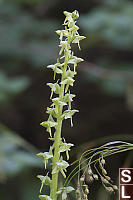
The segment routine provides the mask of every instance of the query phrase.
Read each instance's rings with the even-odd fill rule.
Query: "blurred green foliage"
[[[0,32],[1,37],[0,38],[0,56],[3,57],[3,67],[6,66],[6,67],[10,65],[11,66],[16,67],[14,66],[20,67],[22,62],[26,62],[30,65],[34,67],[42,67],[42,65],[47,64],[51,57],[51,61],[56,57],[57,43],[56,44],[55,33],[56,27],[58,27],[58,23],[57,20],[52,19],[38,20],[37,18],[20,8],[20,6],[9,3],[3,3],[1,4],[0,15],[0,23],[1,27]]]
[[[5,193],[2,186],[1,188],[0,186],[0,198],[3,199],[9,199],[9,196],[11,200],[15,199],[15,195],[10,196],[10,194],[6,192],[7,191],[9,187],[15,187],[18,189],[22,187],[21,183],[25,189],[26,190],[23,189],[21,194],[22,198],[20,199],[24,200],[29,199],[29,194],[34,197],[33,198],[37,196],[38,192],[34,187],[38,188],[39,186],[37,181],[36,186],[34,186],[34,185],[30,179],[28,178],[27,174],[30,174],[32,169],[38,168],[38,169],[43,167],[43,166],[40,160],[36,155],[37,151],[37,149],[23,139],[15,133],[7,128],[1,124],[0,125],[0,184],[5,185],[6,187]],[[16,179],[17,182],[18,180],[18,184],[16,184],[16,186],[11,182],[12,178]],[[28,190],[26,194],[24,196],[23,192],[25,191],[25,193],[27,189]],[[20,195],[21,191],[19,191],[18,195]],[[31,190],[31,186],[33,187]],[[16,193],[17,195],[17,190]]]
[[[0,182],[5,181],[5,179],[6,179],[11,176],[14,176],[20,173],[24,170],[26,169],[27,170],[32,167],[41,167],[41,163],[40,161],[35,154],[37,151],[35,148],[19,136],[17,135],[13,132],[2,125],[0,123]]]
[[[133,36],[132,38],[133,32],[133,26],[132,22],[133,14],[133,4],[131,1],[119,0],[111,0],[113,1],[106,0],[102,0],[101,2],[102,6],[97,6],[97,7],[87,14],[83,15],[80,19],[80,25],[87,34],[87,40],[89,44],[93,46],[98,44],[102,42],[102,45],[105,47],[115,48],[119,50],[128,50],[133,49]]]
[[[12,98],[15,98],[15,96],[21,93],[24,89],[28,87],[29,83],[29,79],[25,77],[19,77],[11,78],[7,77],[5,73],[2,71],[0,71],[0,107],[2,110],[3,106],[4,106],[11,102]]]
[[[129,0],[125,1],[126,0],[102,0],[97,6],[88,13],[81,16],[79,22],[82,29],[87,36],[85,43],[86,48],[94,48],[92,49],[100,48],[103,50],[103,54],[99,53],[95,59],[95,62],[100,66],[99,70],[94,68],[95,74],[90,72],[89,76],[91,75],[92,79],[90,80],[98,81],[103,89],[104,92],[107,92],[107,94],[119,95],[123,95],[126,93],[128,85],[132,81],[133,73],[133,63],[132,59],[128,59],[124,54],[128,55],[127,54],[133,51],[133,25],[132,21],[133,15],[133,2]],[[114,70],[113,75],[110,69]],[[109,74],[109,77],[106,78],[106,74]],[[94,78],[96,74],[97,78]],[[123,61],[123,57],[125,58]],[[128,71],[128,76],[127,74]]]

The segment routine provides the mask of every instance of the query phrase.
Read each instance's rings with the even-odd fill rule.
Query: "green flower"
[[[42,122],[40,125],[43,125],[41,126],[46,127],[47,132],[49,132],[50,136],[51,137],[52,137],[51,130],[52,127],[56,127],[57,126],[57,122],[55,122],[51,115],[50,115],[47,121]]]
[[[79,43],[81,39],[82,40],[86,38],[87,37],[76,35],[72,42],[73,43],[77,43],[80,50],[81,50]]]
[[[62,41],[63,37],[69,37],[70,34],[69,34],[68,30],[57,30],[56,33],[61,36],[60,37],[59,39]]]
[[[59,94],[60,88],[60,87],[58,83],[47,83],[47,84],[51,89],[51,94],[50,98],[52,98],[53,94],[53,93],[58,94]]]
[[[38,175],[37,178],[39,178],[41,181],[41,185],[40,192],[40,194],[44,185],[49,185],[49,187],[51,183],[51,179],[46,175],[47,176]]]
[[[70,48],[70,44],[66,41],[61,41],[59,47],[61,47],[61,49],[59,53],[59,55],[61,55],[63,51],[68,51]]]
[[[73,126],[72,120],[72,116],[77,112],[80,112],[77,110],[67,110],[63,112],[63,118],[65,119],[69,119],[70,117],[71,121],[71,126]]]
[[[67,25],[68,23],[68,25],[73,22],[74,22],[73,18],[72,17],[72,13],[65,11],[64,10],[64,14],[66,17],[64,23],[64,25]]]
[[[68,85],[73,86],[73,84],[75,80],[73,78],[69,77],[66,78],[66,79],[61,82],[61,84],[66,84],[65,93],[66,93],[69,87],[70,86]]]
[[[46,165],[47,165],[49,159],[53,158],[52,149],[52,147],[49,152],[46,152],[42,153],[42,152],[37,154],[38,157],[43,158],[44,162],[45,169],[46,169]]]
[[[63,143],[62,141],[59,149],[60,152],[66,152],[67,160],[69,160],[69,156],[68,151],[70,151],[70,148],[75,145],[71,143],[67,143],[65,142]]]
[[[47,109],[46,114],[47,112],[50,116],[51,115],[56,118],[57,116],[56,108],[52,107],[53,108],[47,107]]]
[[[65,93],[64,100],[65,102],[69,104],[69,108],[71,111],[71,102],[74,100],[72,99],[76,96],[74,94],[70,94],[70,92],[66,94]]]
[[[79,16],[78,10],[77,12],[75,9],[75,11],[71,13],[66,11],[64,11],[64,15],[66,16],[64,23],[64,25],[69,25],[67,26],[71,27],[75,25],[75,21]]]
[[[57,192],[57,195],[62,194],[62,200],[66,200],[67,198],[67,194],[75,190],[73,187],[69,186],[68,187],[64,187],[60,188]]]
[[[66,161],[61,159],[58,163],[57,161],[55,168],[52,170],[52,174],[58,173],[60,171],[64,177],[65,179],[66,177],[66,176],[64,172],[65,171],[66,173],[66,169],[69,165],[67,161],[66,163]]]
[[[47,68],[49,68],[53,70],[54,72],[54,79],[55,81],[56,72],[58,74],[62,74],[63,73],[61,68],[63,68],[61,67],[65,64],[63,63],[61,64],[57,58],[57,63],[53,65],[52,63],[52,65],[48,65]]]
[[[75,73],[75,69],[78,63],[84,61],[82,58],[78,58],[78,57],[72,55],[69,59],[68,63],[71,64],[75,65],[74,66],[74,71]]]
[[[53,104],[50,106],[55,106],[56,107],[56,111],[58,114],[58,106],[62,106],[62,107],[66,105],[67,105],[67,103],[62,101],[61,101],[59,97],[54,98],[52,100]]]

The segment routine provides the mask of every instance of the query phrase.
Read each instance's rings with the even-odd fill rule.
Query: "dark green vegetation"
[[[69,128],[69,122],[64,123],[63,134],[68,141],[75,144],[78,148],[71,151],[71,161],[75,160],[81,150],[103,144],[108,141],[117,140],[133,141],[133,57],[133,2],[128,0],[91,0],[73,1],[49,0],[1,0],[0,3],[0,124],[0,199],[5,200],[21,200],[38,199],[40,183],[35,175],[44,173],[40,160],[34,155],[40,151],[47,151],[50,144],[47,139],[48,135],[44,129],[39,126],[40,122],[47,119],[46,108],[49,104],[49,100],[50,90],[45,84],[52,81],[51,72],[45,67],[50,63],[55,63],[58,52],[58,36],[53,32],[60,28],[64,18],[63,14],[63,10],[72,11],[76,9],[80,11],[80,19],[78,23],[81,35],[85,35],[88,38],[81,43],[82,52],[75,48],[75,54],[84,59],[84,63],[79,64],[78,71],[73,92],[76,96],[74,104],[74,107],[80,110],[80,113],[73,117],[74,125],[73,129]],[[118,168],[124,165],[132,167],[132,152],[116,156],[107,159],[107,168],[110,169],[110,176],[116,178],[118,174]],[[91,200],[109,199],[113,200],[115,197],[111,196],[99,185],[93,186],[90,190]],[[112,166],[113,161],[116,165]]]

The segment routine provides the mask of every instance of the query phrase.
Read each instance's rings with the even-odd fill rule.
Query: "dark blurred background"
[[[72,107],[81,111],[74,116],[74,127],[70,129],[70,123],[66,121],[63,126],[63,134],[67,141],[75,144],[78,148],[74,147],[71,153],[72,160],[76,159],[78,154],[85,149],[100,145],[110,141],[118,140],[133,141],[133,0],[79,0],[75,1],[49,0],[1,0],[0,3],[0,200],[37,200],[39,192],[40,182],[36,177],[37,174],[45,174],[42,161],[35,154],[41,151],[47,151],[49,147],[48,135],[45,130],[40,126],[40,122],[47,120],[46,108],[50,103],[49,99],[50,91],[45,83],[54,81],[52,71],[47,69],[46,66],[55,62],[58,55],[59,48],[58,47],[59,41],[55,31],[62,28],[62,24],[64,20],[63,10],[71,11],[78,10],[81,18],[77,21],[80,28],[80,34],[86,36],[85,40],[81,42],[82,51],[79,51],[77,47],[73,47],[76,55],[83,58],[85,62],[79,65],[75,83],[72,90],[76,97]],[[133,152],[115,156],[108,158],[107,167],[111,176],[116,179],[118,175],[118,168],[123,166],[132,167]],[[105,191],[101,185],[96,185],[91,188],[90,196],[92,200],[109,200],[118,199],[118,196],[110,195]]]

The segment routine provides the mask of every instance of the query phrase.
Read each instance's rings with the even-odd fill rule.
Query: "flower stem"
[[[62,118],[62,114],[63,106],[59,105],[58,106],[58,111],[57,120],[57,124],[54,140],[54,152],[53,163],[52,170],[56,167],[56,163],[59,162],[60,154],[59,149],[61,138],[62,122],[63,121]],[[57,171],[56,173],[52,174],[52,178],[51,187],[51,192],[50,197],[54,200],[58,199],[57,198],[56,191],[57,193],[58,180],[58,176],[59,172]],[[65,75],[67,67],[68,61],[68,57],[66,52],[65,55],[65,60],[64,67],[62,75],[61,81],[64,80]],[[62,84],[61,87],[59,95],[61,101],[62,99],[63,101],[65,89],[65,84]]]

